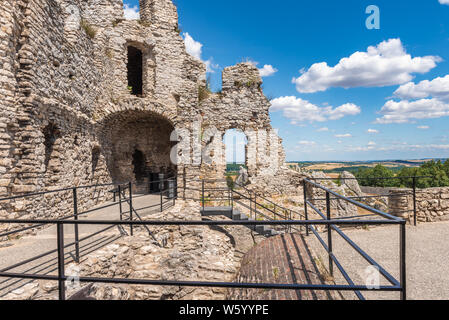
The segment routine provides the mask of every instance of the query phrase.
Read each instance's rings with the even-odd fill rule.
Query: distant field
[[[344,162],[309,162],[311,161],[303,162],[289,162],[288,165],[293,166],[302,167],[314,171],[323,171],[327,173],[335,173],[337,177],[339,172],[340,173],[344,171],[354,172],[361,168],[371,168],[376,166],[380,164],[386,167],[395,171],[398,171],[404,167],[418,167],[427,162],[436,159],[423,159],[421,160],[399,160],[377,161],[370,161],[362,162],[364,161]]]

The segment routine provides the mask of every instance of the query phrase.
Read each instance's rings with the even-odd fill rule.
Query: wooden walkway
[[[296,233],[294,234],[286,234],[275,236],[264,241],[249,251],[243,258],[241,267],[236,280],[239,282],[274,283],[281,284],[330,284],[326,283],[314,256],[301,234]],[[256,289],[233,289],[229,291],[228,297],[232,300],[327,300],[340,299],[340,295],[334,292],[314,290],[278,290]]]

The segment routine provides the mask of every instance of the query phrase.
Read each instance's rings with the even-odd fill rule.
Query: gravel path
[[[417,227],[407,226],[407,299],[442,300],[449,300],[449,222],[419,224]],[[397,279],[399,279],[399,226],[388,226],[386,227],[376,227],[369,230],[345,230],[344,232],[357,244],[385,269]],[[338,235],[334,231],[333,243],[334,253],[355,283],[364,285],[366,277],[365,269],[369,265],[363,258]],[[364,295],[368,300],[375,299],[399,299],[399,293],[389,292],[368,292]],[[311,234],[307,241],[321,257],[326,267],[328,259],[327,255],[315,236]],[[341,284],[348,284],[334,265],[336,283]],[[357,298],[352,293],[348,293],[344,295],[348,299]],[[383,278],[381,284],[390,285]],[[326,234],[322,239],[327,239]]]

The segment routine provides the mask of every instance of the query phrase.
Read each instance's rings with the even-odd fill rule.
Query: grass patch
[[[201,102],[207,99],[211,94],[211,92],[209,88],[203,86],[199,86],[198,89],[198,98],[199,102]]]
[[[91,39],[95,38],[96,34],[97,34],[97,30],[89,24],[86,20],[82,19],[80,22],[80,25],[82,29],[86,32],[87,36]]]

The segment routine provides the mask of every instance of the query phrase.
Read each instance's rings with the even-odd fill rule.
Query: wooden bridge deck
[[[332,284],[325,281],[326,276],[321,273],[313,254],[301,234],[296,233],[294,234],[283,234],[267,239],[249,251],[243,258],[241,268],[237,278],[237,282],[246,282],[288,284]],[[336,292],[313,290],[277,290],[255,289],[231,289],[228,294],[230,299],[236,300],[327,300],[340,299],[340,295]]]

